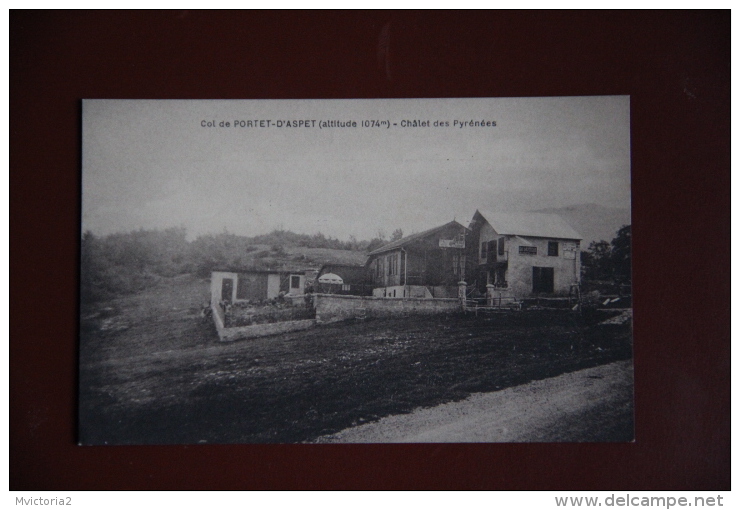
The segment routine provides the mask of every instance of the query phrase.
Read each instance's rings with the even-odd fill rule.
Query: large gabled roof
[[[483,217],[499,235],[513,235],[535,237],[567,239],[581,240],[583,236],[573,229],[563,218],[556,214],[534,213],[501,213],[478,210],[475,212]]]
[[[467,228],[458,222],[454,220],[449,223],[420,232],[416,233],[410,235],[389,243],[369,253],[369,257],[375,255],[396,249],[423,238],[436,233],[449,227],[455,225],[467,230]]]

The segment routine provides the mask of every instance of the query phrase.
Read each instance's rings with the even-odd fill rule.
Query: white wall
[[[574,259],[566,258],[563,248],[563,243],[575,243],[571,240],[535,238],[530,237],[522,238],[514,237],[508,240],[507,248],[509,252],[508,265],[506,276],[509,286],[508,296],[513,297],[526,297],[532,295],[533,277],[533,267],[550,267],[554,269],[554,294],[568,295],[571,285],[580,282],[580,252],[576,250]],[[559,245],[558,256],[548,256],[548,241],[556,241]],[[537,248],[537,255],[519,254],[519,246],[532,246]]]
[[[280,290],[280,274],[267,274],[267,299],[270,299],[278,297]]]

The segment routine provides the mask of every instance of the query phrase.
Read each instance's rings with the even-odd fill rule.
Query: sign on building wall
[[[577,248],[576,243],[562,243],[563,257],[570,260],[575,260],[576,256]]]
[[[465,243],[464,239],[439,239],[439,247],[444,248],[458,248],[465,249]]]

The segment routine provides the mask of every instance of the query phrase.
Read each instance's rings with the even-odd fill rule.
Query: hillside
[[[595,204],[581,204],[559,208],[550,208],[537,210],[531,212],[557,214],[567,221],[573,228],[583,236],[582,247],[587,248],[592,241],[598,241],[602,240],[611,241],[616,235],[617,230],[624,225],[631,224],[631,214],[629,209],[610,208]]]
[[[353,264],[363,265],[367,258],[367,252],[359,251],[328,248],[315,248],[298,246],[266,245],[253,245],[250,251],[232,254],[227,260],[226,266],[260,269],[278,269],[289,270],[318,269],[326,263]]]
[[[326,263],[355,264],[365,264],[367,257],[367,253],[363,251],[345,250],[326,248],[288,247],[284,249],[292,256],[293,260],[303,257],[314,266]]]
[[[187,240],[185,229],[179,227],[160,230],[140,230],[127,233],[117,233],[99,237],[89,231],[84,233],[81,244],[80,289],[82,303],[88,303],[138,292],[157,284],[160,279],[191,273],[201,277],[208,277],[214,269],[238,269],[299,271],[318,268],[327,263],[354,264],[363,265],[367,258],[367,250],[382,240],[362,241],[341,241],[318,234],[307,236],[282,230],[251,238],[228,233],[202,235],[191,241]]]

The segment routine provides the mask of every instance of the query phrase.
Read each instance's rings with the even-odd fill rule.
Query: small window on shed
[[[291,284],[290,285],[292,289],[299,289],[300,287],[300,276],[293,275],[290,280]]]
[[[549,242],[548,243],[548,256],[558,256],[559,254],[559,244],[560,243],[551,241]]]
[[[535,246],[519,246],[519,254],[526,255],[537,255],[537,247]]]

